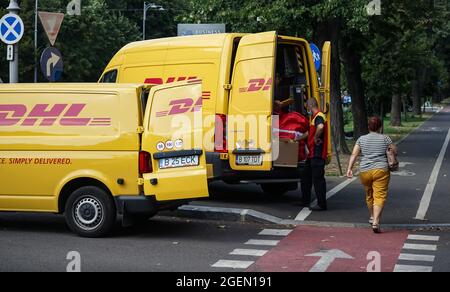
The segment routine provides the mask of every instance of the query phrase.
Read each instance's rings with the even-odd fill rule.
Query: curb
[[[303,226],[353,228],[369,228],[368,224],[364,223],[327,222],[311,221],[303,221],[284,219],[257,211],[250,209],[215,207],[184,205],[179,208],[176,212],[176,217],[184,217],[198,219],[215,220],[237,222],[257,223],[287,226]],[[382,227],[386,230],[413,230],[450,229],[450,223],[445,223],[443,224],[383,224]]]
[[[176,214],[180,216],[198,219],[221,220],[226,221],[245,222],[249,222],[271,224],[282,224],[283,219],[267,214],[257,211],[249,209],[229,208],[199,206],[185,205],[177,208]]]

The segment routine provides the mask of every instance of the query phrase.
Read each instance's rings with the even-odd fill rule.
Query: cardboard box
[[[297,168],[298,164],[298,159],[299,143],[291,140],[289,139],[280,139],[279,142],[279,154],[278,159],[274,161],[273,165],[276,167],[282,167]]]

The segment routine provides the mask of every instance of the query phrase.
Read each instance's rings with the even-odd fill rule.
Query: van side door
[[[330,162],[332,157],[331,132],[331,112],[330,108],[331,100],[330,102],[331,94],[331,48],[331,42],[328,41],[324,43],[322,51],[322,59],[321,78],[320,99],[319,103],[322,111],[327,115],[328,131],[328,162]]]

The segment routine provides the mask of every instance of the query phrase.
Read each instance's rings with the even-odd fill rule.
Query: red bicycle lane
[[[364,272],[377,266],[381,272],[392,272],[397,262],[404,243],[408,235],[407,231],[388,230],[380,234],[374,234],[371,229],[357,228],[345,228],[300,226],[295,229],[274,248],[247,270],[251,272],[304,272],[313,271],[318,272],[322,271],[333,272]],[[378,260],[376,265],[374,267],[374,260]]]

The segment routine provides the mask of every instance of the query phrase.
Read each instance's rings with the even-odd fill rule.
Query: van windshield
[[[113,70],[104,74],[104,75],[100,81],[100,83],[116,83],[117,79],[117,70]]]

